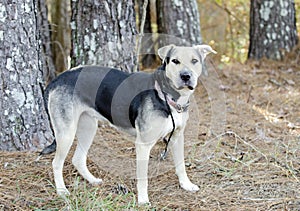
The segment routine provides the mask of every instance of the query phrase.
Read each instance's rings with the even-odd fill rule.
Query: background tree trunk
[[[6,1],[0,4],[1,15],[0,30],[0,118],[0,150],[35,150],[44,146],[47,141],[53,141],[52,132],[49,125],[48,117],[45,111],[42,92],[44,86],[43,79],[43,75],[47,71],[43,47],[41,43],[41,29],[46,25],[40,26],[43,22],[36,16],[40,13],[38,6],[44,3],[36,1],[19,0],[18,2]]]
[[[150,16],[155,12],[151,11],[151,0],[148,0],[148,4],[146,10],[146,16],[144,28],[144,33],[146,34],[142,39],[140,55],[141,63],[143,68],[148,68],[155,64],[156,58],[154,44],[153,39],[155,38],[151,35],[153,34],[152,25],[151,27],[153,17]],[[139,22],[138,24],[139,32],[141,32],[141,28],[140,28],[144,11],[143,7],[144,3],[144,0],[136,0],[137,4],[138,12],[138,18]]]
[[[72,14],[71,22],[72,46],[71,57],[72,59],[71,66],[94,64],[120,68],[125,71],[131,72],[136,64],[135,45],[136,24],[134,6],[133,0],[101,0],[87,1],[80,0],[71,2]]]
[[[296,45],[298,40],[296,28],[296,24],[295,9],[294,0],[251,0],[250,17],[250,43],[248,57],[250,59],[260,59],[263,57],[270,59],[278,60],[282,59],[284,55],[284,51],[291,51],[294,46]]]
[[[71,31],[70,24],[71,14],[70,1],[66,0],[47,0],[47,4],[49,9],[51,26],[52,30],[51,33],[52,47],[52,51],[55,68],[57,73],[63,72],[63,71],[68,69],[69,65],[68,63],[68,59],[70,55],[71,47]]]
[[[157,0],[157,15],[158,33],[168,34],[180,38],[181,42],[176,44],[186,45],[201,44],[202,40],[200,26],[200,20],[198,8],[196,0],[185,1],[183,0]]]
[[[37,20],[38,32],[40,36],[41,46],[43,54],[43,59],[40,60],[43,62],[43,78],[46,83],[47,83],[54,79],[55,77],[55,67],[53,61],[53,55],[51,49],[50,24],[49,26],[48,17],[48,13],[45,0],[33,0],[36,2],[37,8],[37,17],[36,15]]]

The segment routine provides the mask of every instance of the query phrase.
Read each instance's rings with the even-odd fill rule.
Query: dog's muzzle
[[[181,83],[180,83],[181,85],[179,86],[179,90],[183,89],[187,87],[188,89],[192,90],[194,89],[192,77],[192,73],[191,73],[187,71],[183,71],[185,72],[181,72],[180,75]]]

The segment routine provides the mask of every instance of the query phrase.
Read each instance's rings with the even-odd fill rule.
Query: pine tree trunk
[[[90,1],[79,0],[71,2],[72,14],[71,23],[72,45],[71,57],[72,59],[71,66],[96,64],[100,65],[120,68],[125,71],[131,72],[136,64],[135,45],[135,41],[136,27],[134,5],[133,0],[96,0],[92,2]]]
[[[155,45],[153,41],[154,37],[152,35],[153,33],[151,25],[151,4],[150,0],[148,0],[148,4],[146,9],[146,13],[144,29],[144,37],[142,37],[141,47],[140,54],[141,52],[140,58],[143,68],[148,68],[152,66],[155,62],[156,58],[155,51],[154,45],[155,47]],[[142,19],[144,12],[144,8],[143,8],[145,0],[137,0],[138,7],[138,11],[139,17],[138,15],[139,22],[138,24],[139,32],[141,32],[141,25]]]
[[[260,59],[264,57],[275,60],[279,60],[283,58],[285,51],[289,52],[297,44],[298,40],[297,34],[296,25],[295,9],[294,0],[251,0],[250,17],[250,43],[248,57],[250,59]]]
[[[48,13],[46,4],[45,0],[33,0],[36,2],[37,8],[37,17],[36,15],[37,21],[38,30],[40,37],[40,39],[41,43],[40,43],[42,50],[44,59],[40,59],[43,63],[43,78],[46,83],[47,83],[54,79],[55,77],[55,68],[53,60],[53,55],[51,49],[50,24],[49,26],[48,17]]]
[[[62,0],[48,0],[48,5],[50,16],[50,20],[52,28],[51,38],[52,42],[52,48],[53,58],[57,74],[64,71],[68,69],[68,58],[70,54],[71,48],[71,40],[70,35],[71,37],[70,20],[71,11],[70,1]]]
[[[201,44],[202,40],[200,28],[200,18],[197,4],[196,0],[185,1],[183,0],[157,0],[158,28],[158,33],[168,34],[179,38],[176,44],[187,45]],[[167,42],[173,42],[172,41],[165,41]]]
[[[0,3],[0,12],[1,16],[0,29],[0,124],[0,150],[35,150],[44,147],[47,141],[53,141],[52,131],[49,124],[48,117],[45,111],[42,93],[44,85],[43,78],[44,74],[47,70],[43,49],[41,42],[41,34],[39,29],[42,29],[41,22],[37,15],[39,12],[37,5],[44,5],[35,1],[20,0],[16,2],[6,1],[5,5]]]

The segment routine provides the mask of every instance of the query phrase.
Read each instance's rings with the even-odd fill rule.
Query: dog
[[[41,154],[47,154],[56,150],[56,154],[52,163],[56,188],[58,195],[69,194],[63,179],[63,167],[65,159],[76,135],[78,141],[72,162],[78,171],[89,183],[100,184],[102,180],[93,176],[88,169],[86,164],[87,154],[96,132],[98,120],[107,121],[112,125],[135,136],[137,189],[138,204],[149,204],[148,189],[148,163],[151,149],[159,139],[169,136],[170,147],[173,155],[176,173],[178,177],[180,186],[187,191],[196,192],[200,188],[191,182],[186,173],[184,159],[184,130],[189,116],[188,111],[189,100],[197,85],[198,78],[204,70],[202,67],[206,56],[210,53],[216,53],[209,45],[199,45],[192,47],[169,45],[158,49],[158,54],[162,61],[162,65],[154,73],[126,73],[117,69],[98,66],[80,66],[67,71],[61,74],[48,85],[45,91],[45,102],[55,137],[55,141],[43,150]]]

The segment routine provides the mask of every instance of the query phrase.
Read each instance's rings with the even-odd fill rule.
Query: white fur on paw
[[[180,186],[184,189],[191,192],[195,192],[199,191],[199,187],[196,185],[190,182],[185,182],[187,183],[180,183]]]
[[[151,203],[148,201],[150,200],[146,201],[139,201],[138,204],[140,206],[151,206]]]
[[[150,204],[148,197],[138,197],[138,204],[140,205],[151,206],[151,202]]]
[[[70,195],[70,192],[65,188],[57,188],[57,193],[59,196],[63,196]]]
[[[93,185],[97,185],[102,184],[103,180],[102,182],[102,179],[98,178],[93,178],[95,179],[88,181]]]

